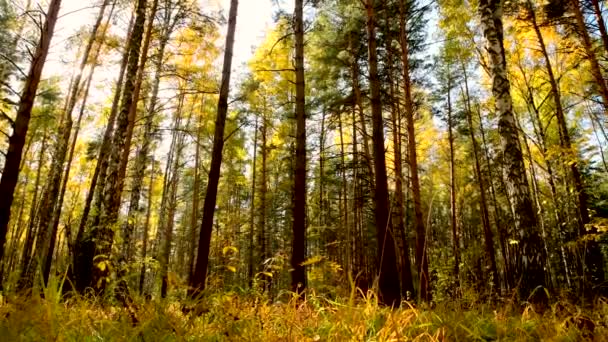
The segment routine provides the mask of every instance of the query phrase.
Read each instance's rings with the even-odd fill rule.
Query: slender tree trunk
[[[479,13],[483,30],[487,43],[487,49],[491,63],[491,74],[493,81],[492,92],[495,99],[496,110],[499,118],[498,129],[501,140],[501,145],[508,195],[511,202],[518,244],[515,256],[515,276],[519,284],[520,294],[525,297],[538,285],[545,285],[545,273],[544,269],[545,257],[530,194],[523,157],[519,141],[517,127],[512,110],[512,102],[506,64],[505,51],[503,43],[502,6],[500,0],[482,0],[479,4]]]
[[[453,269],[457,291],[460,286],[459,274],[460,256],[459,236],[457,224],[456,199],[456,187],[455,164],[454,139],[453,132],[453,119],[451,97],[452,82],[451,75],[448,74],[447,94],[447,110],[448,142],[450,154],[449,158],[450,162],[450,223],[452,234],[454,261],[454,271]],[[487,222],[484,219],[484,231],[486,230],[485,223]],[[497,282],[495,278],[493,282]],[[448,72],[449,74],[449,65],[448,67]]]
[[[423,215],[421,197],[416,146],[414,107],[412,99],[410,74],[409,71],[409,52],[408,33],[406,27],[406,15],[405,11],[406,5],[405,0],[400,3],[400,40],[402,51],[403,77],[406,119],[407,119],[408,149],[409,164],[411,172],[411,181],[412,197],[414,204],[414,221],[416,228],[416,257],[415,261],[419,279],[419,297],[424,301],[431,301],[429,272],[428,269],[428,260],[426,232]]]
[[[346,267],[346,273],[350,275],[353,269],[352,264],[352,258],[353,256],[351,252],[352,230],[349,224],[348,186],[346,168],[344,136],[343,126],[342,113],[339,113],[338,117],[340,148],[340,166],[342,179],[341,190],[342,204],[340,217],[343,217],[341,229],[346,232],[345,249],[345,257],[342,262]]]
[[[225,50],[220,91],[216,121],[215,126],[214,138],[207,190],[205,197],[203,208],[203,212],[195,272],[190,282],[189,295],[196,296],[205,289],[205,284],[207,276],[207,271],[213,223],[222,158],[222,154],[224,145],[224,136],[225,124],[228,107],[229,86],[237,15],[238,0],[231,0],[229,15],[228,30],[226,38]]]
[[[382,111],[380,88],[380,81],[378,75],[377,45],[375,33],[376,23],[373,0],[367,0],[365,6],[367,17],[366,25],[367,29],[371,100],[373,131],[372,138],[373,142],[375,181],[375,219],[378,253],[379,290],[382,302],[391,306],[399,305],[401,297],[398,272],[396,262],[395,245],[393,235],[389,228],[389,216],[388,189],[386,168]]]
[[[5,163],[0,182],[0,225],[0,261],[4,255],[4,245],[6,241],[6,236],[15,189],[19,176],[19,169],[22,158],[22,153],[27,133],[33,105],[40,80],[41,74],[45,63],[58,15],[59,9],[61,4],[61,0],[52,0],[49,5],[44,26],[42,27],[40,39],[33,55],[32,61],[20,100],[15,121],[13,125],[13,132],[9,140],[9,144],[5,159]]]
[[[506,227],[502,224],[501,213],[502,212],[498,202],[495,187],[491,179],[495,179],[493,169],[490,160],[489,150],[485,135],[485,131],[479,105],[478,105],[476,109],[479,124],[481,139],[481,148],[488,173],[489,182],[488,182],[494,210],[494,219],[498,234],[499,234],[499,240],[503,257],[506,288],[508,291],[514,286],[514,282],[511,262],[511,254],[507,244],[508,232]],[[467,98],[468,108],[472,109],[468,88],[468,83],[465,78],[465,87]],[[503,177],[497,177],[503,189],[505,188]]]
[[[545,211],[542,205],[539,195],[539,191],[536,168],[534,165],[535,163],[528,143],[528,139],[525,135],[523,138],[523,144],[528,157],[528,161],[531,175],[532,194],[537,210],[539,227],[542,234],[542,241],[545,252],[547,256],[546,269],[546,276],[548,280],[548,285],[551,290],[555,289],[553,278],[552,263],[550,259],[551,255],[549,252],[547,244],[548,234],[546,233],[544,215],[545,217]],[[519,129],[523,131],[518,117],[516,115],[516,119]]]
[[[2,284],[6,273],[10,274],[15,256],[17,252],[18,246],[21,239],[21,235],[23,223],[22,220],[25,207],[27,189],[27,185],[29,182],[30,173],[26,171],[24,181],[21,187],[21,194],[19,202],[19,209],[17,218],[14,223],[12,229],[9,230],[7,241],[7,250],[10,251],[8,258],[5,262],[0,263],[0,284]]]
[[[570,165],[570,169],[577,200],[578,219],[579,235],[585,235],[585,224],[590,222],[587,204],[587,196],[577,162],[578,157],[577,152],[573,150],[569,131],[567,125],[565,114],[562,106],[561,97],[557,81],[554,75],[553,69],[540,28],[537,22],[535,10],[532,6],[531,2],[528,2],[529,10],[529,15],[543,56],[555,107],[555,112],[559,130],[560,140],[562,147],[565,151],[567,164]],[[592,1],[597,3],[597,0]]]
[[[267,143],[268,137],[268,123],[269,119],[267,117],[268,110],[266,106],[266,99],[264,96],[264,112],[262,120],[261,134],[262,138],[262,144],[261,148],[262,158],[260,194],[260,219],[258,228],[259,230],[258,236],[259,252],[260,272],[265,271],[265,264],[268,257],[266,242],[267,220],[267,211],[268,175],[267,161],[269,148]],[[264,289],[267,289],[268,279],[264,277]]]
[[[256,114],[255,121],[253,147],[252,174],[251,192],[250,217],[250,227],[248,253],[248,276],[249,286],[251,289],[253,285],[254,273],[254,252],[253,254],[255,248],[254,244],[255,224],[255,208],[256,180],[257,171],[256,168],[257,148],[258,132],[258,117]]]
[[[359,80],[360,74],[359,66],[357,61],[358,55],[354,46],[353,40],[351,37],[350,43],[353,50],[353,56],[355,60],[351,66],[351,75],[354,99],[357,111],[361,124],[361,128],[363,143],[363,155],[365,159],[365,165],[368,171],[372,183],[373,185],[373,163],[370,151],[369,142],[369,135],[367,131],[367,127],[364,112],[363,102]],[[353,122],[354,127],[356,127],[356,119]]]
[[[590,221],[587,204],[587,194],[584,188],[582,177],[578,167],[577,161],[578,157],[577,152],[573,150],[569,131],[567,126],[565,114],[562,106],[560,93],[557,81],[554,75],[551,63],[540,28],[537,22],[535,11],[532,4],[528,2],[529,15],[542,53],[545,61],[545,65],[551,87],[551,91],[555,106],[561,146],[563,151],[565,151],[564,161],[570,168],[574,190],[576,197],[576,206],[578,214],[578,236],[586,235],[586,230],[585,225]],[[603,41],[606,49],[608,49],[606,31],[597,0],[591,0],[596,12],[598,23]],[[589,264],[587,269],[600,269],[595,265],[600,265],[602,260],[585,260],[585,264]],[[599,272],[595,272],[591,278],[598,281],[603,281],[603,271]],[[597,256],[601,255],[596,250],[589,253],[584,252],[585,255],[592,255]],[[566,260],[564,256],[562,256],[566,273],[568,269]],[[589,245],[593,247],[594,243]],[[565,276],[569,279],[568,275]]]
[[[124,157],[124,151],[129,148],[128,143],[130,139],[128,135],[129,131],[129,113],[133,100],[133,95],[140,56],[140,51],[144,29],[146,0],[137,0],[136,17],[132,33],[128,44],[129,56],[127,65],[125,86],[112,143],[108,157],[108,163],[107,174],[103,186],[103,205],[99,224],[91,231],[91,237],[95,245],[92,279],[92,286],[99,293],[105,290],[110,272],[110,255],[114,237],[113,227],[118,220],[118,215],[124,183],[124,176],[121,176],[127,161]]]
[[[59,193],[59,199],[56,205],[52,223],[51,229],[51,238],[47,253],[45,258],[45,262],[43,270],[43,279],[46,285],[50,274],[51,264],[55,248],[55,241],[57,237],[57,233],[63,205],[67,184],[71,171],[71,166],[73,159],[75,148],[79,133],[81,124],[85,109],[91,83],[97,61],[97,56],[98,50],[93,60],[93,64],[86,83],[80,111],[69,150],[62,183]],[[72,251],[71,233],[71,229],[67,224],[65,227],[67,244],[70,251]]]
[[[359,169],[359,157],[357,137],[357,106],[355,102],[352,107],[352,132],[353,176],[352,186],[353,198],[353,239],[351,248],[353,259],[353,273],[352,275],[355,279],[355,286],[360,287],[360,276],[362,269],[360,242],[360,230],[361,224],[360,224],[362,208],[362,200],[360,192]]]
[[[96,192],[100,194],[100,189],[97,188],[97,184],[100,178],[104,181],[108,163],[107,157],[113,133],[120,100],[123,88],[123,82],[128,61],[129,49],[125,48],[122,57],[119,73],[119,77],[116,83],[116,87],[108,121],[104,133],[98,155],[96,164],[83,209],[83,211],[75,240],[75,245],[74,266],[78,265],[77,259],[79,259],[78,254],[84,235],[88,220],[92,202]],[[134,17],[132,14],[127,35],[127,42],[132,34]],[[89,284],[80,284],[77,277],[76,284],[86,286]],[[78,287],[79,291],[84,290],[84,287]],[[98,218],[99,214],[97,211],[94,216]],[[105,25],[108,26],[109,22]]]
[[[137,156],[134,168],[134,174],[131,189],[131,193],[127,217],[122,233],[123,243],[121,259],[125,265],[121,266],[123,273],[133,256],[131,239],[137,220],[137,214],[139,211],[139,203],[141,195],[142,184],[151,141],[151,135],[158,88],[157,84],[159,77],[158,65],[162,65],[162,61],[164,53],[165,37],[161,37],[159,59],[157,66],[156,77],[154,83],[156,92],[153,92],[150,105],[151,110],[147,114],[145,124],[143,141],[141,149]],[[153,33],[154,23],[158,4],[158,0],[154,0],[148,18],[145,36],[143,43],[141,60],[138,71],[133,93],[133,102],[129,110],[129,115],[130,121],[129,128],[130,132],[128,136],[132,135],[134,120],[145,70],[151,38]],[[128,158],[128,156],[123,155],[123,158]]]
[[[196,241],[197,226],[198,226],[200,206],[200,185],[201,181],[200,170],[200,154],[202,141],[202,137],[204,124],[203,125],[204,107],[204,98],[201,102],[200,113],[197,129],[195,158],[193,191],[192,206],[192,212],[190,234],[190,238],[191,248],[189,252],[189,259],[188,263],[189,267],[188,282],[193,277],[195,266],[194,262],[197,248]]]
[[[295,169],[293,207],[293,229],[292,245],[291,266],[293,270],[291,274],[291,290],[298,293],[304,292],[307,284],[305,266],[302,265],[305,259],[306,233],[306,119],[305,96],[304,57],[304,37],[303,14],[303,0],[295,0],[294,21],[295,45],[295,50],[296,106],[295,110],[296,122],[296,144]]]
[[[148,198],[146,212],[146,216],[143,228],[142,247],[141,254],[141,258],[142,262],[139,280],[139,291],[140,295],[144,293],[144,288],[146,268],[147,246],[148,248],[149,231],[152,203],[153,190],[154,182],[154,175],[155,173],[154,168],[155,162],[153,157],[151,159],[150,182],[148,188]]]
[[[32,255],[32,250],[34,243],[34,238],[36,234],[36,230],[37,224],[36,215],[38,207],[38,196],[41,171],[43,169],[45,161],[46,144],[47,138],[47,128],[45,125],[39,152],[35,183],[34,188],[34,192],[30,209],[29,222],[25,240],[22,251],[20,273],[23,277]]]
[[[318,215],[318,226],[320,241],[323,245],[328,241],[322,241],[326,238],[327,230],[325,216],[326,212],[325,203],[324,183],[325,183],[324,177],[325,167],[324,163],[325,159],[324,156],[325,134],[326,126],[325,128],[326,116],[326,110],[324,107],[321,111],[321,123],[319,135],[319,174],[317,183],[319,188]],[[326,252],[329,254],[329,251]]]
[[[524,97],[527,103],[529,112],[532,114],[532,121],[535,134],[540,146],[540,151],[546,166],[547,178],[550,188],[552,201],[554,205],[554,212],[557,230],[559,234],[561,257],[565,275],[568,285],[571,286],[567,257],[563,245],[568,242],[567,234],[567,230],[564,224],[566,220],[563,216],[563,202],[558,195],[555,180],[556,177],[553,169],[553,165],[548,156],[549,151],[546,133],[546,129],[543,124],[541,118],[540,110],[535,103],[534,96],[535,92],[524,70],[524,66],[518,60],[518,66],[522,74],[526,88],[527,93]],[[535,196],[539,210],[541,207],[539,203],[538,196]],[[536,182],[536,178],[534,174],[532,176],[533,181]],[[540,222],[544,230],[544,222]],[[530,153],[529,149],[525,140],[529,155]],[[530,169],[533,171],[533,164]],[[530,156],[530,163],[532,161]]]
[[[500,290],[499,286],[500,282],[497,269],[495,257],[496,253],[494,248],[493,233],[491,229],[487,202],[483,176],[481,168],[479,146],[475,134],[475,129],[473,124],[472,111],[470,104],[466,71],[463,66],[465,81],[465,91],[463,95],[465,96],[465,113],[469,129],[469,133],[473,150],[473,154],[475,161],[475,174],[479,188],[480,198],[480,210],[482,218],[482,223],[484,234],[485,249],[486,259],[489,265],[492,278],[492,288],[495,294],[498,294]],[[503,247],[502,253],[504,258],[506,258],[506,252]]]
[[[389,84],[391,112],[391,118],[393,131],[392,135],[393,143],[393,164],[395,175],[395,194],[392,214],[393,218],[393,230],[395,235],[398,239],[397,244],[400,248],[399,253],[402,294],[407,298],[414,293],[413,281],[411,269],[411,265],[408,242],[406,238],[406,228],[404,220],[405,215],[404,210],[404,201],[403,172],[401,130],[401,109],[398,100],[395,95],[395,86],[392,75],[393,71],[393,60],[391,51],[389,48]]]
[[[167,205],[168,207],[163,236],[163,249],[161,255],[160,265],[161,281],[161,298],[165,298],[168,291],[168,275],[173,235],[175,217],[177,206],[177,193],[180,176],[180,172],[179,168],[181,161],[181,156],[183,148],[184,134],[182,131],[182,123],[181,117],[185,98],[185,94],[181,94],[177,110],[174,131],[176,141],[175,148],[175,154],[172,161],[171,171],[171,176],[169,181]],[[189,118],[185,126],[189,127]]]

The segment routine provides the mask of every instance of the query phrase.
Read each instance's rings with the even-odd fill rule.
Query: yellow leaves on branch
[[[300,264],[301,266],[305,266],[310,265],[317,264],[324,260],[324,257],[322,256],[314,256],[310,258],[309,258]]]
[[[233,246],[227,246],[222,249],[222,253],[225,257],[228,253],[233,252],[234,254],[238,253],[238,248]]]

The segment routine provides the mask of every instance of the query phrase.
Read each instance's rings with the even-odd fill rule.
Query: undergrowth
[[[400,309],[391,309],[378,304],[377,297],[371,292],[342,300],[330,298],[310,292],[304,300],[283,296],[283,301],[272,302],[262,295],[229,293],[208,294],[184,314],[182,301],[176,298],[156,301],[147,301],[143,298],[134,298],[138,323],[134,324],[127,310],[107,299],[77,297],[62,298],[59,291],[46,288],[41,295],[29,296],[6,295],[0,305],[0,340],[5,341],[495,341],[578,341],[585,340],[608,341],[607,317],[608,301],[598,300],[592,309],[585,311],[563,302],[556,302],[542,315],[536,313],[529,307],[515,308],[511,305],[479,304],[466,308],[459,302],[446,302],[432,308],[418,307],[404,302]]]

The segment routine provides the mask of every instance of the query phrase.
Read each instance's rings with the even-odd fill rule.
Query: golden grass
[[[539,341],[579,341],[583,340],[608,341],[607,318],[608,302],[599,300],[592,311],[584,312],[573,306],[556,304],[541,317],[526,307],[523,314],[504,305],[492,307],[481,304],[465,310],[457,303],[446,302],[431,309],[417,308],[407,303],[394,310],[378,305],[375,294],[369,293],[360,299],[334,300],[310,293],[305,301],[292,299],[285,303],[269,301],[262,296],[236,294],[231,292],[208,295],[196,305],[195,313],[184,314],[178,300],[146,302],[137,298],[137,325],[133,325],[128,313],[118,305],[102,304],[100,300],[74,297],[64,300],[54,293],[46,291],[44,299],[39,296],[3,298],[0,308],[0,341],[269,341]],[[592,334],[576,320],[584,316],[596,325]]]

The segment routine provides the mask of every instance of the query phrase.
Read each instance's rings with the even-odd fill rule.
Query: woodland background
[[[274,21],[245,65],[232,65],[235,28],[248,13],[238,12],[238,1],[232,0],[228,13],[212,11],[206,2],[182,0],[93,1],[87,4],[95,15],[72,36],[58,43],[52,39],[62,0],[44,2],[0,0],[0,166],[0,282],[3,294],[42,290],[59,280],[61,292],[105,296],[131,308],[142,297],[182,300],[212,293],[262,294],[273,301],[289,292],[310,293],[334,299],[373,289],[382,304],[399,305],[400,301],[481,303],[511,298],[542,305],[550,298],[562,298],[580,305],[594,303],[606,293],[606,247],[608,223],[608,165],[606,161],[608,97],[608,35],[605,24],[605,3],[599,0],[499,1],[340,0],[280,2],[273,7]],[[48,51],[61,46],[60,62],[47,60]]]

